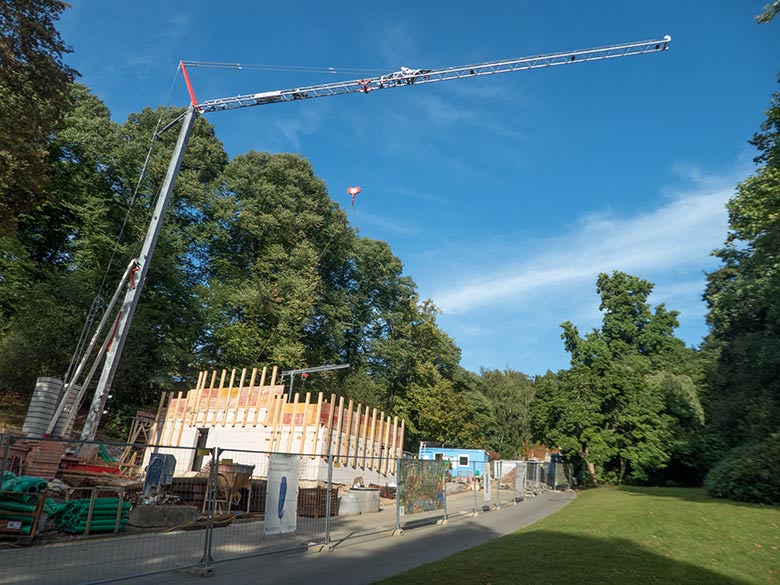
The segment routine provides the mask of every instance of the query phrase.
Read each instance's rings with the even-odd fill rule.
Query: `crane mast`
[[[82,441],[93,441],[110,391],[115,373],[145,280],[150,263],[195,119],[200,114],[255,106],[356,93],[368,94],[380,90],[459,79],[617,58],[666,51],[672,38],[668,35],[660,39],[619,44],[587,49],[502,60],[440,69],[415,69],[403,68],[395,73],[356,80],[330,83],[214,99],[198,103],[188,76],[186,66],[197,67],[199,62],[182,62],[181,67],[192,102],[182,120],[182,126],[140,255],[134,261],[133,273],[138,276],[127,281],[124,300],[116,318],[115,325],[101,348],[106,357],[81,436]],[[59,413],[71,392],[79,392],[78,380],[74,379],[66,383],[58,409]],[[86,361],[90,355],[85,355],[81,361]]]

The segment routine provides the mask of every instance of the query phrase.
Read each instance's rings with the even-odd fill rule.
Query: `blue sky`
[[[626,271],[656,283],[651,301],[681,311],[678,335],[690,345],[698,345],[706,331],[703,302],[704,272],[718,267],[709,252],[722,244],[728,226],[725,204],[737,183],[753,172],[753,152],[747,142],[762,122],[780,73],[780,22],[758,26],[754,19],[768,0],[550,2],[280,2],[133,1],[75,0],[60,22],[60,33],[75,51],[67,59],[121,123],[128,113],[163,104],[183,106],[189,102],[176,64],[183,60],[337,69],[336,75],[322,72],[196,69],[190,73],[199,100],[357,78],[339,70],[360,68],[391,72],[401,67],[436,68],[672,36],[669,52],[554,68],[209,114],[208,118],[231,157],[251,150],[298,153],[307,158],[361,235],[387,241],[425,298],[431,298],[443,310],[438,323],[462,348],[464,368],[512,368],[532,375],[569,366],[558,324],[569,319],[585,331],[600,324],[595,282],[598,272]],[[346,189],[353,184],[363,187],[353,213]]]

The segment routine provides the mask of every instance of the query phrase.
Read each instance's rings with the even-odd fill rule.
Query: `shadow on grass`
[[[548,531],[532,531],[507,536],[496,541],[382,581],[382,585],[408,585],[422,583],[433,585],[457,583],[489,583],[493,585],[522,583],[584,585],[607,583],[698,585],[730,585],[751,583],[734,575],[726,575],[692,564],[675,560],[641,547],[635,543],[624,539],[606,539],[580,536]]]

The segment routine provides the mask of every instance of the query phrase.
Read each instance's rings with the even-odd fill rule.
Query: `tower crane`
[[[66,404],[74,400],[73,393],[77,393],[75,405],[70,414],[74,414],[104,352],[105,360],[81,436],[82,441],[93,440],[108,397],[123,348],[145,281],[147,273],[195,119],[202,114],[255,106],[356,93],[368,94],[382,90],[518,71],[589,62],[666,51],[672,39],[668,35],[660,39],[618,44],[594,48],[510,59],[439,69],[414,69],[402,67],[399,71],[380,76],[214,99],[198,103],[186,67],[197,67],[203,63],[182,61],[180,65],[191,102],[185,113],[177,120],[182,122],[179,134],[140,254],[129,265],[105,312],[107,317],[124,288],[125,295],[112,329],[106,337],[85,381],[79,387],[77,378],[83,370],[107,320],[104,316],[71,380],[67,381],[59,404],[48,430],[50,434]]]

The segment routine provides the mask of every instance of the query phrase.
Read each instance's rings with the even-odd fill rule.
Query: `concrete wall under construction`
[[[197,450],[218,447],[222,450],[221,459],[255,466],[253,477],[267,476],[268,453],[290,453],[302,456],[301,479],[311,481],[326,481],[328,477],[328,456],[334,459],[333,482],[350,486],[358,476],[364,483],[395,484],[396,458],[401,457],[405,422],[397,417],[389,417],[373,408],[332,396],[326,401],[322,393],[286,395],[283,385],[274,384],[278,371],[274,367],[266,383],[267,369],[263,368],[258,381],[258,371],[232,371],[226,385],[227,371],[223,370],[219,378],[216,372],[202,372],[196,388],[186,392],[164,394],[150,435],[156,446],[146,449],[143,465],[147,465],[152,452],[171,453],[176,457],[175,475],[193,475],[209,462],[209,456]]]

